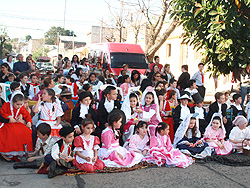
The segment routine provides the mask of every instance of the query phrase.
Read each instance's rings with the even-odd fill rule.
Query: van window
[[[89,64],[92,64],[93,62],[92,55],[93,57],[93,50],[90,50],[88,54],[88,60]]]
[[[136,69],[147,69],[148,67],[148,66],[145,55],[144,54],[132,53],[111,53],[111,68],[122,68],[123,63],[124,64],[128,64],[129,66],[129,68]]]
[[[108,57],[107,53],[104,53],[103,64],[103,69],[107,69],[108,67]]]

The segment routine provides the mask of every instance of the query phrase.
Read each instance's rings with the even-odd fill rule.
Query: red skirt
[[[33,151],[32,136],[32,130],[21,123],[5,123],[0,129],[0,152],[4,153],[15,152],[24,151],[24,144],[27,144],[27,150],[29,151]]]
[[[169,126],[169,134],[171,142],[172,144],[174,140],[174,130],[173,126],[174,122],[173,124],[173,119],[170,117],[169,117],[166,119],[162,118],[163,122],[167,123]]]

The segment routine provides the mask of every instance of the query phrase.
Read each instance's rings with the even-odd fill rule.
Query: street
[[[61,187],[80,188],[87,187],[85,188],[96,187],[94,188],[103,187],[157,187],[204,187],[208,188],[213,187],[225,187],[227,188],[232,187],[236,188],[241,187],[250,187],[250,180],[249,175],[250,171],[250,167],[236,167],[223,165],[215,162],[205,163],[196,163],[185,169],[178,168],[154,167],[119,173],[105,173],[69,176],[58,176],[52,179],[48,179],[47,175],[35,174],[35,169],[20,169],[14,170],[12,167],[13,163],[1,162],[0,163],[1,168],[0,177],[0,188],[12,187],[25,188],[33,187],[37,188],[54,187]]]

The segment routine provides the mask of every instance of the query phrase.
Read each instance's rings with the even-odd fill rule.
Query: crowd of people
[[[85,58],[79,60],[78,56],[74,55],[72,60],[59,54],[55,72],[49,71],[41,76],[30,54],[23,62],[23,57],[20,53],[14,63],[12,55],[7,54],[1,65],[0,78],[0,92],[2,96],[0,103],[0,158],[8,162],[15,162],[12,168],[38,168],[42,163],[49,168],[48,178],[52,178],[65,172],[73,166],[83,171],[90,172],[101,170],[105,167],[131,167],[142,162],[152,163],[159,166],[180,167],[184,168],[190,165],[197,159],[202,159],[208,156],[219,155],[227,155],[233,152],[243,152],[243,145],[250,146],[250,130],[248,126],[250,103],[244,110],[241,94],[235,93],[231,98],[230,91],[215,93],[215,102],[209,105],[208,110],[204,109],[204,99],[206,92],[204,85],[204,64],[199,62],[197,72],[191,77],[188,71],[188,65],[181,66],[182,73],[177,80],[170,70],[170,64],[161,65],[159,57],[155,55],[154,62],[149,65],[149,70],[142,74],[136,70],[131,70],[128,65],[124,64],[120,75],[114,75],[110,69],[103,70],[101,63],[97,62],[95,66]]]

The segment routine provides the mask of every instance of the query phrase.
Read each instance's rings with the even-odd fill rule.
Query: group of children
[[[207,114],[203,106],[203,99],[197,91],[191,92],[185,91],[180,93],[176,91],[176,80],[170,80],[170,86],[167,91],[163,84],[157,84],[157,89],[148,84],[146,79],[142,81],[140,90],[129,92],[127,87],[122,88],[127,91],[122,104],[117,99],[117,88],[109,85],[102,91],[101,99],[98,105],[94,104],[94,98],[90,91],[83,91],[78,93],[78,100],[76,106],[72,100],[72,93],[67,90],[63,91],[58,95],[52,79],[45,79],[44,83],[46,87],[38,92],[36,104],[30,109],[27,103],[28,100],[35,97],[32,92],[34,86],[27,86],[26,75],[21,80],[21,87],[12,85],[10,102],[1,101],[0,120],[0,151],[2,160],[10,161],[19,161],[14,164],[13,168],[37,168],[43,163],[48,166],[49,172],[47,177],[52,178],[65,172],[73,166],[83,171],[90,172],[101,170],[105,167],[131,167],[141,162],[152,163],[159,166],[178,167],[186,168],[194,162],[193,158],[200,159],[210,156],[230,154],[234,148],[238,152],[242,152],[242,145],[250,145],[250,132],[245,114],[240,114],[243,110],[238,106],[241,102],[238,93],[233,96],[234,103],[229,107],[225,104],[225,94],[220,92],[215,94],[216,102],[210,105]],[[227,109],[232,109],[234,121],[227,117]],[[196,83],[190,80],[190,90],[193,91]],[[30,112],[37,114],[32,119]],[[178,94],[180,103],[177,102]]]

